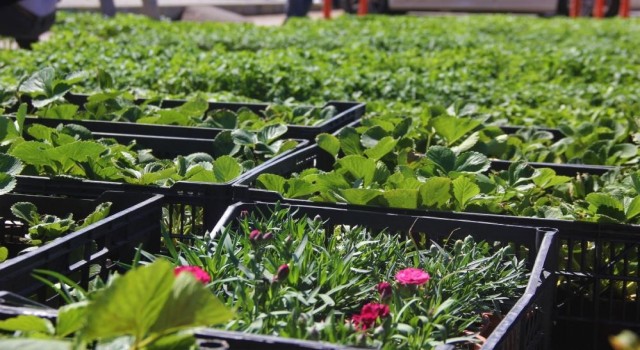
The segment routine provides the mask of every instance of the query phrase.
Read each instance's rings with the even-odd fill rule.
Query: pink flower
[[[251,231],[249,237],[250,241],[254,242],[260,239],[261,233],[259,230],[255,229]]]
[[[272,238],[273,238],[273,234],[270,232],[268,232],[266,233],[262,236],[263,241],[264,240],[268,240]]]
[[[274,281],[282,281],[287,279],[289,274],[289,268],[288,264],[283,264],[278,268],[275,278],[274,276]]]
[[[380,299],[385,299],[392,296],[392,287],[390,283],[386,282],[380,282],[377,286],[377,290],[380,295]]]
[[[199,281],[204,284],[210,283],[211,279],[211,278],[209,274],[198,266],[179,266],[174,269],[174,275],[177,276],[182,273],[187,272],[191,274]]]
[[[389,307],[384,304],[373,303],[369,303],[364,305],[360,313],[352,316],[351,320],[355,325],[357,329],[364,331],[371,328],[375,327],[376,321],[379,319],[389,316],[390,312]]]
[[[401,270],[396,273],[395,278],[397,282],[403,285],[422,285],[429,281],[430,275],[426,272],[420,269],[416,268],[408,268]]]

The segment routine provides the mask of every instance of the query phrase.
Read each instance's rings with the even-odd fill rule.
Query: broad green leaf
[[[80,330],[84,326],[84,322],[86,318],[86,312],[88,304],[87,302],[79,302],[59,307],[57,320],[56,335],[59,337],[66,337]]]
[[[19,159],[27,164],[39,166],[48,165],[52,165],[53,163],[50,157],[47,152],[48,150],[52,149],[52,146],[41,142],[33,141],[29,141],[25,142],[22,142],[14,147],[9,151],[9,154]]]
[[[152,124],[172,125],[176,125],[187,126],[191,125],[189,117],[181,112],[176,110],[157,110],[157,115],[154,119]],[[151,120],[146,120],[145,118],[141,118],[138,123],[151,123]]]
[[[282,194],[286,193],[284,188],[287,180],[281,176],[273,174],[260,174],[256,180],[256,184],[259,188],[263,188],[270,191],[274,191]]]
[[[321,133],[316,137],[316,141],[319,147],[330,154],[335,158],[338,154],[340,150],[340,140],[333,135],[325,133]]]
[[[88,340],[126,335],[146,336],[153,325],[157,322],[158,318],[171,294],[175,279],[172,266],[167,262],[160,259],[151,264],[135,268],[124,275],[114,280],[113,283],[99,293],[87,309],[87,323],[82,335]]]
[[[449,178],[441,177],[431,177],[426,180],[419,190],[421,203],[423,206],[441,208],[451,199],[451,181]]]
[[[223,156],[216,159],[213,163],[213,169],[214,175],[217,181],[221,183],[229,182],[234,179],[241,175],[242,171],[242,167],[234,157],[228,156]]]
[[[76,230],[79,230],[90,225],[108,217],[109,215],[112,204],[111,202],[105,202],[99,204],[95,209],[95,210],[82,220],[80,225],[77,226]]]
[[[448,115],[441,115],[430,120],[429,124],[435,129],[437,134],[441,136],[447,141],[448,145],[452,145],[462,137],[474,129],[481,124],[479,121],[468,118],[460,118]]]
[[[450,149],[445,147],[439,146],[432,146],[427,150],[426,157],[437,166],[440,170],[446,174],[455,169],[456,161],[456,156],[454,152]]]
[[[396,125],[393,131],[393,137],[398,139],[406,135],[408,132],[410,128],[412,123],[412,119],[407,117],[405,117],[398,123]]]
[[[70,120],[74,119],[78,110],[79,106],[71,104],[59,104],[61,105],[50,106],[52,107],[42,110],[40,110],[37,114],[42,117],[45,118],[57,119]]]
[[[377,145],[379,141],[388,135],[388,132],[380,126],[373,126],[364,132],[361,137],[361,144],[366,148],[371,148]]]
[[[30,202],[16,202],[11,207],[11,211],[14,216],[23,220],[31,225],[34,225],[38,223],[38,218],[39,216],[37,206]]]
[[[169,297],[150,330],[151,333],[162,334],[169,330],[173,331],[172,332],[194,327],[218,325],[228,321],[233,317],[233,313],[229,310],[212,294],[210,290],[199,281],[192,275],[187,273],[183,273],[178,275],[171,289]]]
[[[466,138],[463,142],[456,146],[450,148],[454,151],[455,154],[459,154],[468,150],[475,146],[479,140],[480,136],[480,132],[474,132]]]
[[[95,159],[99,158],[101,154],[107,150],[107,148],[101,144],[90,141],[79,141],[57,147],[53,150],[49,150],[47,153],[51,154],[52,159],[60,161],[61,163],[67,159],[78,161],[84,161],[90,158]]]
[[[231,135],[235,144],[240,146],[253,145],[257,143],[258,139],[257,135],[249,131],[242,129],[236,129],[231,132]]]
[[[588,194],[584,199],[590,204],[589,209],[593,212],[600,215],[612,218],[616,222],[625,220],[626,216],[624,212],[623,204],[618,200],[610,195],[605,193],[594,193],[596,192]]]
[[[31,315],[21,315],[19,316],[0,321],[0,330],[12,332],[17,331],[43,333],[41,334],[53,335],[55,332],[54,326],[49,320],[35,316]]]
[[[0,172],[0,195],[2,195],[10,192],[14,189],[17,184],[17,182],[14,176],[3,172]]]
[[[539,187],[544,188],[550,188],[570,181],[571,178],[564,176],[557,176],[555,170],[548,168],[539,168],[534,176],[533,180],[535,184]]]
[[[38,240],[44,242],[52,240],[60,237],[69,232],[75,223],[75,221],[71,219],[58,219],[52,222],[48,220],[43,219],[39,224],[29,227],[28,231],[29,235],[32,240]]]
[[[347,201],[347,203],[359,205],[367,205],[381,195],[383,195],[381,191],[370,189],[353,188],[349,189],[339,190],[340,195]]]
[[[209,104],[205,98],[198,96],[189,100],[185,103],[179,107],[175,108],[175,110],[186,116],[195,118],[199,118],[204,115],[209,108]]]
[[[640,195],[633,198],[626,209],[626,217],[627,219],[631,219],[640,214]]]
[[[468,178],[464,176],[460,176],[452,181],[452,185],[453,195],[456,200],[458,204],[458,209],[463,210],[471,199],[480,193],[480,188]]]
[[[81,140],[89,140],[93,139],[92,132],[87,128],[83,126],[77,124],[73,124],[69,123],[64,125],[60,130],[64,134],[76,137]]]
[[[6,247],[0,246],[0,263],[5,261],[8,259],[9,253],[8,249]]]
[[[15,123],[15,127],[20,137],[23,134],[24,130],[24,123],[26,118],[27,112],[27,105],[26,103],[22,103],[19,107],[15,118],[16,119]]]
[[[271,124],[273,125],[268,125],[263,128],[257,133],[257,137],[259,141],[266,143],[270,143],[276,139],[277,139],[283,135],[287,132],[287,126],[282,124]]]
[[[97,78],[98,84],[101,90],[105,90],[112,89],[114,86],[114,81],[112,77],[109,73],[102,69],[98,69]]]
[[[0,339],[0,348],[4,350],[68,350],[72,350],[73,347],[71,342],[67,341],[50,339],[42,339],[14,338],[12,339]]]
[[[199,153],[194,153],[184,157],[189,163],[197,163],[206,162],[210,163],[214,162],[214,158],[210,155],[206,153],[202,152],[197,152]]]
[[[0,116],[0,144],[9,144],[20,137],[20,133],[17,128],[14,122],[10,118],[6,117]]]
[[[340,132],[338,136],[340,142],[340,146],[342,151],[345,156],[352,155],[359,155],[363,154],[362,147],[360,141],[360,134],[354,128],[350,127],[344,127]]]
[[[364,151],[365,155],[370,158],[375,160],[379,160],[394,149],[398,141],[390,136],[388,136],[379,140],[376,145]]]
[[[23,165],[20,160],[4,153],[0,153],[0,172],[6,173],[10,175],[19,175],[23,168]]]
[[[213,149],[212,151],[215,157],[226,155],[234,156],[240,149],[239,145],[235,144],[234,139],[230,130],[226,130],[221,132],[214,138],[213,143]]]
[[[355,179],[363,179],[365,187],[369,185],[373,179],[376,168],[376,163],[374,160],[366,158],[356,155],[350,155],[337,160],[337,163],[340,169],[342,169],[350,174]]]
[[[183,181],[199,182],[215,182],[217,181],[213,173],[213,167],[212,163],[200,163],[190,167],[184,176]]]
[[[58,133],[56,129],[48,127],[44,125],[40,124],[34,124],[30,126],[27,131],[27,134],[31,136],[36,140],[46,142],[52,145],[55,145],[53,141],[53,136],[51,135]]]
[[[214,127],[226,129],[236,129],[238,126],[238,115],[228,110],[219,110],[212,112],[206,120],[207,125]]]
[[[27,79],[20,87],[20,91],[32,94],[46,94],[47,91],[52,89],[53,83],[55,76],[55,70],[50,67],[46,67],[36,72]]]
[[[383,197],[387,202],[389,206],[393,208],[414,209],[418,208],[418,199],[419,191],[416,189],[391,189],[383,192]]]
[[[525,162],[513,162],[509,167],[507,173],[508,177],[508,181],[511,186],[515,186],[527,182],[533,178],[536,174],[536,170]]]
[[[286,198],[307,198],[316,191],[316,187],[312,184],[306,181],[299,179],[291,179],[287,181],[286,188]]]
[[[488,158],[484,155],[477,152],[465,152],[458,156],[455,161],[455,171],[459,172],[480,173],[485,171],[489,169],[491,163]]]
[[[614,208],[618,210],[623,210],[623,206],[622,203],[610,195],[605,193],[591,193],[585,197],[586,201],[592,205],[597,208],[607,206],[605,207],[610,207]]]
[[[626,143],[616,144],[611,147],[610,156],[620,157],[618,158],[626,159],[638,156],[638,146],[632,144]]]

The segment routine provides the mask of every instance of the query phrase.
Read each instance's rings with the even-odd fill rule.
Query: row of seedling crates
[[[323,132],[333,133],[347,125],[356,125],[365,112],[364,104],[332,101],[338,112],[335,117],[315,127],[289,126],[286,137],[299,139],[299,146],[253,169],[231,182],[218,184],[180,182],[168,188],[74,179],[18,176],[15,192],[1,197],[0,215],[4,220],[0,245],[11,246],[25,231],[25,224],[11,215],[10,206],[18,202],[33,202],[44,212],[63,216],[73,212],[75,218],[83,216],[98,203],[106,201],[113,203],[110,215],[102,220],[23,255],[12,256],[0,266],[0,319],[28,312],[55,318],[55,312],[42,306],[55,306],[59,301],[47,285],[31,277],[33,270],[40,269],[56,271],[85,286],[95,277],[105,277],[122,263],[129,263],[140,246],[150,253],[158,253],[163,249],[162,236],[185,242],[232,223],[242,210],[258,209],[267,214],[277,201],[296,210],[297,215],[327,218],[327,225],[359,225],[372,229],[423,235],[435,242],[472,235],[475,239],[524,248],[515,251],[529,251],[526,262],[531,275],[525,293],[515,298],[511,309],[483,346],[488,349],[606,348],[606,337],[623,329],[640,330],[640,300],[634,296],[640,273],[637,267],[640,253],[638,226],[578,222],[481,214],[396,209],[337,204],[320,204],[302,200],[286,199],[275,193],[251,188],[259,173],[290,174],[311,166],[328,170],[334,160],[313,144],[314,136]],[[72,121],[96,132],[124,141],[133,140],[158,154],[169,156],[209,151],[210,142],[221,130],[213,129],[91,121]],[[216,330],[200,332],[199,337],[226,340],[231,349],[257,348],[270,349],[314,349],[343,348],[336,345],[243,334]],[[602,174],[611,168],[591,166],[544,164],[560,174],[571,175],[581,172]],[[211,103],[210,109],[238,109],[245,106],[258,113],[268,106],[263,104]],[[39,118],[26,121],[53,126],[65,121]],[[624,283],[625,296],[614,295],[612,286]],[[498,169],[508,167],[509,162],[495,161],[492,166]],[[87,99],[78,95],[77,104]],[[168,101],[178,106],[183,101]],[[580,264],[565,264],[568,259]]]

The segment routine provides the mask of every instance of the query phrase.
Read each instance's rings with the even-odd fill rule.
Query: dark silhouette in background
[[[55,21],[56,7],[57,0],[5,0],[0,2],[0,35],[5,36],[13,37],[21,48],[26,49],[30,49],[32,44],[38,41],[40,35],[50,29]]]
[[[288,0],[286,6],[286,18],[295,17],[306,17],[312,5],[312,0]]]

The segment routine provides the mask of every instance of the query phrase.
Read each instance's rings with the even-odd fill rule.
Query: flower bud
[[[261,238],[261,233],[259,230],[255,229],[250,232],[249,239],[252,242],[254,242]]]
[[[274,279],[274,281],[283,281],[287,279],[289,274],[289,268],[288,264],[283,264],[278,268],[277,273]]]
[[[266,233],[262,236],[263,241],[264,240],[271,240],[269,239],[273,238],[273,234],[270,232],[268,232]]]
[[[317,222],[321,222],[322,221],[322,217],[320,215],[316,215],[313,220]]]
[[[392,295],[392,287],[390,283],[386,282],[381,282],[377,285],[377,289],[380,296],[380,299],[383,300],[391,297]]]
[[[248,211],[246,210],[242,210],[240,213],[240,217],[243,218],[247,217],[248,215]]]

